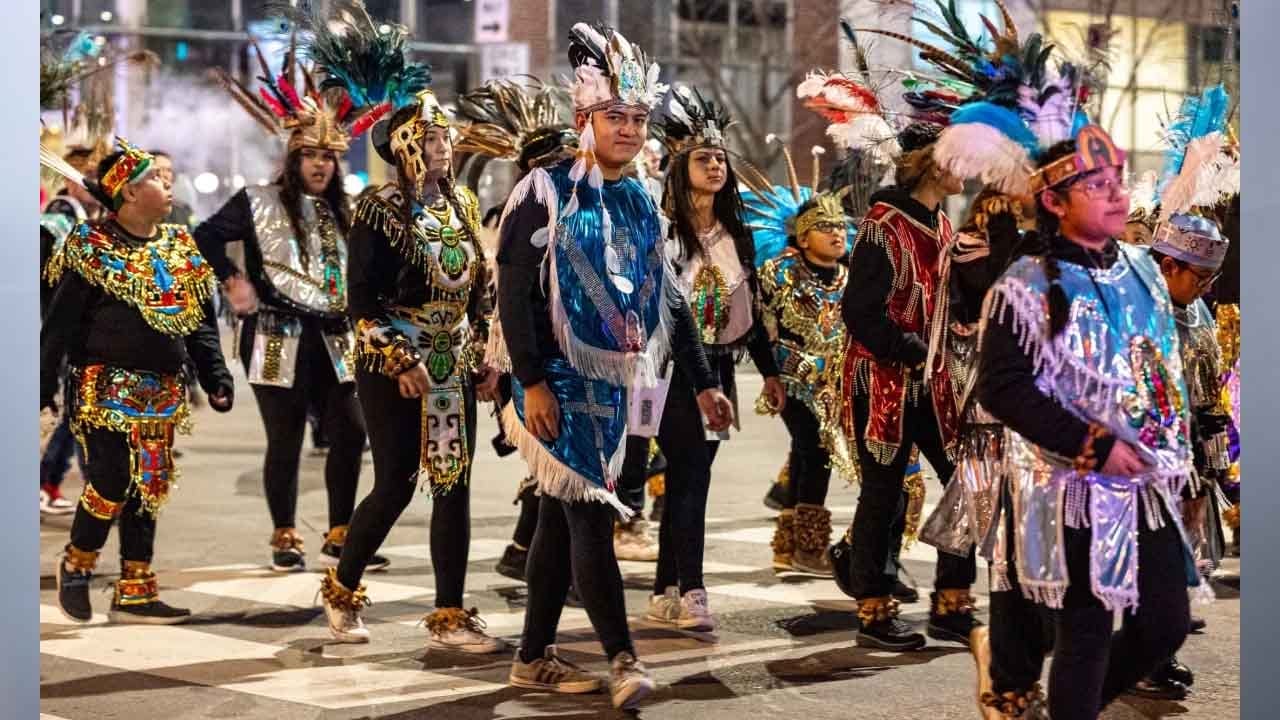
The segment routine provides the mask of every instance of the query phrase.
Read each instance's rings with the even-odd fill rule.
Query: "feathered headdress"
[[[800,185],[790,151],[783,143],[783,151],[788,169],[789,187],[775,185],[761,189],[754,189],[742,194],[745,211],[745,224],[752,233],[758,267],[778,256],[786,249],[789,237],[802,235],[810,229],[820,225],[841,225],[846,228],[848,237],[846,249],[850,249],[855,228],[844,214],[842,200],[847,188],[835,192],[819,193],[817,203],[802,215],[799,211],[815,194],[813,187]],[[819,175],[818,166],[822,148],[816,145],[812,151],[813,155],[815,188]],[[767,137],[766,142],[782,142],[771,133]]]
[[[274,137],[289,132],[287,147],[289,151],[306,146],[341,152],[348,151],[350,136],[345,126],[352,115],[353,104],[345,92],[335,107],[317,87],[312,73],[307,67],[300,67],[304,83],[300,91],[296,83],[297,47],[295,30],[279,74],[273,74],[258,44],[250,39],[261,73],[257,78],[262,84],[256,95],[222,68],[215,68],[213,72],[223,87],[249,115]]]
[[[1166,219],[1177,213],[1185,213],[1196,207],[1210,207],[1239,192],[1240,184],[1239,158],[1229,134],[1227,119],[1231,100],[1222,85],[1215,85],[1196,95],[1184,98],[1178,113],[1168,124],[1165,131],[1165,160],[1156,191],[1161,210],[1161,218]]]
[[[827,135],[843,150],[866,150],[877,163],[891,164],[901,151],[896,140],[896,132],[886,119],[884,109],[876,93],[864,83],[844,74],[815,71],[808,74],[805,80],[798,85],[796,93],[807,108],[816,112],[828,120]]]
[[[589,24],[580,22],[574,25],[570,32],[568,56],[575,73],[571,91],[576,111],[589,113],[615,103],[638,106],[652,109],[668,87],[659,81],[660,69],[656,62],[650,62],[641,48],[604,23]]]
[[[358,136],[389,113],[418,102],[420,93],[429,87],[431,79],[430,65],[411,62],[407,56],[409,37],[408,29],[401,25],[376,22],[368,13],[363,0],[334,0],[327,15],[320,11],[319,3],[312,3],[310,11],[301,10],[279,0],[268,6],[278,15],[291,21],[304,39],[299,46],[300,55],[312,61],[323,76],[319,89],[342,88],[352,105],[349,118],[351,136]]]
[[[674,156],[701,147],[725,148],[725,132],[733,121],[725,108],[713,100],[706,99],[698,89],[684,84],[677,84],[669,92],[663,110],[655,121],[650,124],[650,133],[663,144],[669,155]]]
[[[934,149],[934,162],[961,178],[975,178],[1006,193],[1022,194],[1029,190],[1035,162],[1042,150],[1060,140],[1069,138],[1085,124],[1080,105],[1087,96],[1083,72],[1066,62],[1053,74],[1047,64],[1055,48],[1036,33],[1022,40],[1005,3],[996,0],[1001,14],[1001,27],[984,16],[979,17],[987,32],[973,35],[960,19],[954,1],[935,0],[943,23],[918,15],[912,19],[949,44],[950,50],[895,32],[872,29],[868,31],[904,41],[920,49],[922,57],[944,75],[933,83],[936,89],[919,90],[925,84],[913,76],[908,78],[907,102],[921,114],[947,124]]]
[[[523,171],[563,155],[564,149],[575,144],[577,135],[569,123],[567,108],[567,92],[529,77],[524,83],[506,79],[490,81],[458,98],[459,117],[466,123],[460,130],[456,150],[461,153],[473,153],[517,162]]]

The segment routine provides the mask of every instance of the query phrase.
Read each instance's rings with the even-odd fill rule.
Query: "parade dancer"
[[[80,223],[67,237],[46,268],[47,279],[57,285],[41,329],[41,407],[54,409],[62,360],[68,362],[64,411],[85,454],[85,484],[57,574],[58,606],[71,621],[87,624],[93,616],[88,592],[97,560],[114,520],[119,516],[121,569],[108,616],[113,623],[170,624],[186,621],[191,611],[170,606],[160,599],[157,576],[151,568],[157,515],[178,475],[173,463],[174,433],[190,431],[183,367],[189,353],[214,410],[226,413],[232,406],[233,382],[224,362],[209,297],[213,289],[212,271],[183,227],[158,224],[171,212],[171,188],[151,167],[152,157],[117,137],[118,151],[100,161],[94,183],[42,148],[42,163],[92,192],[111,213],[105,220]]]
[[[219,76],[227,90],[274,138],[288,132],[284,170],[275,184],[242,188],[216,213],[194,230],[194,237],[219,278],[234,312],[241,318],[236,347],[253,390],[265,432],[266,449],[262,472],[264,492],[274,528],[270,541],[272,571],[299,572],[306,568],[303,537],[296,529],[300,456],[310,407],[320,412],[329,445],[324,472],[328,503],[328,528],[321,551],[321,564],[332,568],[338,562],[354,509],[365,438],[364,422],[355,393],[352,332],[346,317],[348,239],[352,218],[343,188],[340,159],[350,142],[342,123],[349,117],[349,103],[333,106],[318,92],[308,71],[304,88],[295,87],[294,47],[285,54],[281,74],[272,78],[259,51],[269,105],[223,72]],[[244,268],[238,268],[228,256],[228,243],[243,241]],[[378,555],[369,566],[374,569],[386,568],[388,561]]]
[[[675,284],[688,303],[705,354],[725,393],[736,406],[735,363],[745,350],[764,379],[765,404],[774,411],[785,411],[786,396],[762,317],[753,240],[744,223],[744,210],[734,167],[726,148],[724,133],[732,121],[722,107],[688,86],[678,85],[669,93],[667,105],[654,127],[668,151],[663,207],[671,223],[666,251],[675,271]],[[658,566],[647,618],[683,629],[710,632],[717,625],[710,611],[702,575],[706,507],[712,464],[721,441],[729,439],[728,429],[708,434],[705,442],[696,442],[704,424],[691,393],[678,394],[674,391],[692,384],[688,377],[677,377],[685,370],[676,367],[662,413],[656,441],[667,463],[664,484],[665,509],[659,532]],[[648,464],[649,447],[631,447],[629,438],[628,455],[637,450]]]
[[[870,197],[892,165],[897,152],[896,134],[880,101],[875,78],[850,26],[842,21],[842,28],[854,51],[855,71],[848,73],[813,71],[795,89],[803,105],[828,121],[826,134],[845,155],[834,166],[827,183],[828,192],[842,194],[841,205],[854,228],[869,209]],[[901,551],[916,539],[923,513],[926,491],[917,448],[913,447],[903,479],[903,498],[898,516],[893,523],[892,562],[895,578],[891,596],[902,603],[915,603],[919,598],[917,590],[900,579],[906,572],[900,561]],[[847,594],[851,594],[850,559],[853,548],[849,530],[826,552],[838,587]],[[766,503],[787,497],[787,483],[779,481],[771,487]]]
[[[1189,587],[1200,583],[1181,525],[1177,496],[1192,471],[1187,398],[1171,303],[1157,266],[1144,251],[1118,246],[1129,208],[1121,177],[1124,155],[1099,126],[1085,124],[1072,90],[1064,107],[1043,117],[1050,137],[1066,137],[1041,154],[1029,187],[1038,198],[1038,229],[1044,239],[1044,255],[1020,257],[990,290],[980,336],[982,366],[977,389],[982,406],[1006,426],[1005,467],[1010,476],[1012,533],[997,525],[996,549],[1011,548],[1019,586],[1026,597],[1058,611],[1049,697],[1050,715],[1057,720],[1094,719],[1112,700],[1173,654],[1183,642],[1189,625]],[[1008,717],[1020,717],[1030,698],[990,693],[985,701]],[[1123,612],[1122,630],[1112,636],[1115,613]]]
[[[457,150],[460,155],[475,154],[482,162],[497,159],[515,163],[521,180],[534,168],[553,166],[571,157],[577,146],[577,132],[562,116],[561,90],[532,79],[522,83],[509,80],[491,81],[459,97],[460,119],[467,121],[460,129]],[[518,483],[515,502],[520,507],[512,539],[495,565],[497,573],[524,582],[528,552],[537,527],[540,503],[536,477],[525,475]],[[489,352],[502,376],[499,382],[499,397],[494,405],[499,415],[510,402],[512,382],[505,346],[495,314],[490,326]],[[496,206],[486,215],[484,226],[493,228],[484,251],[491,271],[489,292],[496,305],[496,257],[502,208]],[[499,422],[499,435],[492,443],[501,457],[515,452]],[[580,607],[582,603],[570,587],[568,603]]]
[[[665,270],[659,213],[640,181],[622,175],[644,144],[649,113],[662,92],[656,64],[648,64],[642,51],[608,26],[578,23],[571,29],[568,55],[575,72],[572,94],[580,137],[577,160],[530,172],[513,191],[503,217],[499,255],[499,318],[513,373],[513,400],[502,416],[507,434],[530,466],[542,494],[538,523],[528,556],[529,597],[521,645],[511,666],[510,681],[513,686],[561,692],[592,692],[601,681],[559,657],[553,641],[571,577],[610,663],[610,694],[615,708],[634,708],[655,686],[636,657],[627,622],[622,580],[611,543],[615,516],[631,514],[614,493],[625,446],[629,394],[653,386],[669,352],[675,353],[678,371],[670,391],[671,402],[694,403],[714,431],[729,426],[733,410],[708,366],[687,307]],[[692,440],[704,450],[701,431]]]
[[[838,359],[844,347],[844,328],[839,319],[839,303],[846,284],[847,269],[841,261],[847,255],[849,231],[838,194],[819,194],[799,184],[788,148],[784,148],[791,188],[776,186],[766,192],[752,191],[745,196],[747,222],[753,234],[763,309],[763,325],[770,340],[775,362],[786,397],[782,401],[767,389],[755,404],[758,414],[780,415],[792,440],[787,458],[788,483],[771,542],[774,569],[831,578],[833,571],[827,551],[831,537],[831,514],[825,503],[833,467],[849,480],[857,478],[843,436],[839,431]]]
[[[1238,191],[1238,160],[1227,146],[1225,130],[1229,99],[1221,85],[1184,99],[1178,115],[1168,124],[1166,162],[1156,189],[1160,215],[1149,249],[1165,280],[1173,306],[1189,403],[1194,470],[1182,493],[1181,515],[1200,573],[1207,579],[1226,553],[1222,514],[1231,505],[1221,491],[1232,464],[1231,420],[1222,398],[1226,373],[1218,340],[1218,327],[1203,296],[1217,280],[1230,245],[1212,218],[1190,213],[1201,208],[1207,213]],[[1195,679],[1191,669],[1172,657],[1134,687],[1135,694],[1165,699],[1183,699]],[[1215,152],[1189,151],[1192,145],[1219,149]],[[1192,617],[1191,629],[1203,628],[1205,621]]]
[[[898,606],[892,595],[896,573],[889,573],[897,533],[894,527],[903,503],[903,476],[913,444],[918,447],[945,486],[952,477],[958,417],[949,369],[938,362],[926,367],[927,342],[938,303],[947,302],[946,290],[940,287],[938,260],[952,240],[952,225],[941,208],[943,199],[962,190],[962,180],[933,162],[933,149],[941,127],[917,121],[900,132],[895,186],[875,193],[855,239],[848,284],[843,299],[843,315],[849,338],[843,374],[844,428],[856,442],[861,476],[861,493],[851,529],[850,590],[859,603],[858,644],[897,650],[919,649],[926,639],[898,619]],[[972,549],[964,558],[940,552],[932,595],[928,629],[930,637],[966,643],[976,622],[971,587],[977,573]]]
[[[360,615],[368,600],[361,580],[375,553],[420,487],[429,491],[433,504],[430,532],[431,563],[435,582],[435,610],[424,618],[428,648],[476,653],[498,652],[505,643],[484,633],[481,618],[462,607],[470,538],[470,474],[475,445],[477,399],[488,399],[496,385],[496,373],[481,368],[487,316],[483,255],[478,244],[479,208],[474,193],[452,181],[450,122],[430,88],[430,69],[406,60],[407,30],[378,24],[362,11],[329,18],[297,14],[292,17],[312,35],[305,50],[332,82],[342,84],[357,107],[353,135],[376,119],[371,140],[380,157],[397,170],[397,180],[363,197],[349,237],[348,312],[355,325],[358,396],[366,419],[374,462],[374,488],[355,510],[338,565],[321,580],[321,596],[330,631],[341,642],[369,642],[369,632]]]

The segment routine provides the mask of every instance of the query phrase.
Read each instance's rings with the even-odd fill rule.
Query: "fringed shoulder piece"
[[[355,213],[356,221],[363,222],[386,237],[389,244],[416,265],[423,265],[422,248],[411,238],[411,230],[405,226],[403,218],[403,196],[396,184],[387,184],[375,192],[365,196],[357,205]]]
[[[1013,263],[991,288],[984,300],[979,325],[979,346],[983,343],[989,322],[1003,323],[1006,318],[1011,318],[1010,328],[1016,335],[1022,349],[1031,359],[1038,375],[1053,352],[1049,349],[1048,327],[1048,281],[1044,271],[1042,258],[1034,256],[1023,256]]]
[[[213,289],[213,272],[183,225],[159,224],[156,238],[136,247],[117,240],[106,227],[98,223],[82,223],[69,234],[63,247],[49,262],[45,270],[46,280],[55,283],[68,268],[79,274],[90,284],[138,310],[149,326],[161,333],[173,336],[187,335],[198,328],[204,319],[203,303],[211,296]]]
[[[550,173],[544,168],[534,168],[513,188],[509,196],[501,217],[500,226],[505,223],[507,217],[531,195],[538,203],[547,208],[549,221],[547,227],[546,241],[543,246],[549,246],[554,243],[557,221],[560,215],[560,205],[558,188]]]

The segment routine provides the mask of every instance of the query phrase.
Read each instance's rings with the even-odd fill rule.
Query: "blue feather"
[[[800,187],[800,202],[795,200],[790,189],[782,186],[774,186],[766,200],[753,192],[744,192],[742,197],[745,208],[745,224],[751,230],[755,247],[757,269],[769,260],[778,257],[787,247],[789,234],[788,225],[795,217],[800,207],[813,196],[813,189],[806,187]]]
[[[1219,84],[1206,89],[1199,95],[1191,95],[1184,98],[1177,115],[1167,128],[1167,148],[1164,154],[1164,163],[1159,184],[1160,191],[1181,172],[1187,147],[1195,139],[1225,130],[1227,116],[1230,106],[1230,98],[1223,86]]]
[[[1013,110],[988,102],[983,101],[964,104],[951,115],[950,124],[983,124],[994,128],[1026,150],[1029,157],[1034,157],[1039,151],[1038,140],[1019,115]]]

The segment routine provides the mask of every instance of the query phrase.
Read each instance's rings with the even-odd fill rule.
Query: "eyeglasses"
[[[1208,275],[1205,275],[1193,269],[1192,272],[1195,275],[1198,289],[1205,289],[1211,287],[1221,275],[1221,271],[1214,272]]]
[[[1096,199],[1104,197],[1110,197],[1116,194],[1126,194],[1128,190],[1128,185],[1125,180],[1099,177],[1079,182],[1069,187],[1069,191],[1079,189],[1087,198]]]

